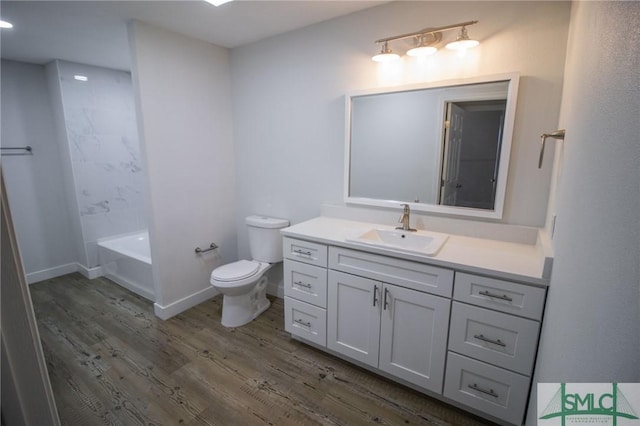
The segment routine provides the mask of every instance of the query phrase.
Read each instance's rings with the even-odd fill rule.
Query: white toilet
[[[265,273],[272,265],[283,260],[281,229],[290,225],[288,220],[258,216],[250,216],[245,219],[248,228],[250,251],[253,260],[242,260],[217,267],[211,274],[211,284],[223,294],[222,325],[228,327],[238,327],[248,323],[257,317],[269,307],[270,303],[266,296],[266,289],[268,281]]]

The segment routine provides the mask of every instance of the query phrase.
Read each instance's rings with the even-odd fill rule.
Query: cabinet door
[[[380,307],[381,283],[368,279],[330,270],[328,282],[327,328],[327,347],[337,352],[374,367],[378,367],[379,334],[380,324]]]
[[[447,338],[450,307],[450,301],[444,298],[392,285],[385,284],[382,293],[382,303],[379,369],[424,388],[438,393],[442,391],[447,345]]]

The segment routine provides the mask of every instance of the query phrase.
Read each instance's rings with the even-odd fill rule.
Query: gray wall
[[[2,60],[2,109],[2,123],[1,134],[2,146],[33,146],[33,156],[3,156],[2,161],[7,189],[26,272],[29,276],[77,261],[76,251],[73,241],[64,180],[63,175],[63,165],[59,152],[47,88],[44,67],[12,61]]]
[[[640,52],[637,48],[640,44],[640,2],[578,2],[573,4],[560,123],[567,133],[564,143],[557,201],[557,222],[554,240],[555,257],[535,377],[535,382],[640,382],[640,226]],[[536,395],[534,386],[527,424],[536,425]]]
[[[552,163],[547,162],[542,170],[537,169],[538,140],[541,132],[557,127],[570,5],[564,2],[393,2],[231,50],[234,134],[237,156],[238,229],[240,256],[248,256],[248,242],[242,218],[252,212],[288,218],[295,223],[320,215],[321,203],[342,203],[345,130],[344,94],[351,91],[392,85],[468,77],[518,71],[521,76],[510,168],[510,182],[507,187],[504,223],[539,226],[544,224]],[[421,28],[464,21],[478,18],[480,23],[469,28],[470,34],[482,40],[482,44],[462,58],[444,49],[422,65],[405,58],[396,70],[389,70],[373,62],[370,57],[378,50],[373,40]]]

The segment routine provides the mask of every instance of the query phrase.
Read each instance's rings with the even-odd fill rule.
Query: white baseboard
[[[54,278],[75,272],[78,270],[78,263],[70,263],[51,268],[26,274],[26,277],[28,284],[32,284]]]
[[[103,276],[102,268],[100,266],[91,268],[88,268],[83,265],[76,263],[77,267],[77,272],[81,273],[84,276],[89,279],[94,279]]]
[[[143,297],[152,302],[155,300],[155,296],[153,292],[121,276],[109,273],[105,273],[104,276],[105,277],[125,288]]]
[[[157,303],[154,303],[154,312],[156,316],[164,320],[166,320],[187,310],[194,306],[206,301],[220,293],[212,286],[210,286],[193,294],[176,301],[166,306],[162,306]]]

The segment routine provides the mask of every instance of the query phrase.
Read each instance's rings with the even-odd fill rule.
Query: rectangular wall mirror
[[[494,76],[354,92],[347,95],[346,100],[345,203],[383,207],[396,207],[405,202],[418,211],[499,219],[502,215],[506,187],[519,77],[516,73]]]

